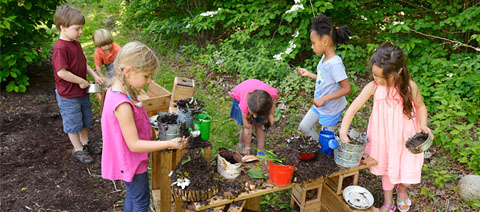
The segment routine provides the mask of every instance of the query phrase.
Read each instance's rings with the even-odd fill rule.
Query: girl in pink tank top
[[[145,109],[136,98],[136,92],[144,88],[150,81],[151,76],[158,68],[158,60],[153,51],[144,44],[137,42],[129,42],[119,52],[114,62],[114,80],[112,85],[107,92],[103,109],[101,122],[103,142],[102,163],[102,177],[111,180],[123,180],[126,186],[126,194],[124,207],[124,211],[148,211],[150,200],[150,192],[148,184],[148,174],[147,170],[148,162],[148,153],[154,151],[170,148],[180,149],[185,147],[187,143],[186,138],[177,138],[166,141],[152,141],[152,131],[148,117]]]
[[[374,80],[367,85],[349,107],[342,121],[340,132],[340,140],[350,142],[347,133],[354,115],[365,103],[370,97],[374,97],[372,112],[370,118],[367,132],[369,140],[365,152],[377,161],[378,165],[370,168],[371,173],[382,176],[382,186],[384,190],[384,202],[380,210],[393,212],[397,207],[400,211],[404,212],[409,210],[411,203],[407,193],[407,187],[411,184],[420,183],[423,163],[423,154],[412,154],[405,146],[405,141],[419,131],[427,132],[433,140],[433,135],[427,124],[427,110],[419,90],[415,82],[410,79],[404,52],[398,47],[388,41],[380,46],[372,56],[370,62]],[[395,205],[393,199],[393,192],[394,186],[397,190],[397,200]]]

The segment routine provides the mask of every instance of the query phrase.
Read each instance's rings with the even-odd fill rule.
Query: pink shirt
[[[270,95],[274,100],[277,98],[278,94],[277,89],[270,86],[257,79],[249,79],[242,82],[235,87],[231,95],[231,97],[235,99],[239,102],[239,106],[241,110],[244,114],[248,114],[248,112],[247,95],[255,90],[263,90],[270,94]]]
[[[151,140],[152,136],[152,132],[149,119],[146,111],[143,106],[139,107],[133,105],[125,94],[113,92],[110,87],[106,94],[101,120],[103,142],[102,159],[101,163],[102,177],[106,179],[115,180],[123,180],[128,182],[132,181],[135,174],[140,174],[146,172],[149,161],[148,156],[149,152],[131,152],[128,147],[123,137],[119,123],[114,113],[115,109],[122,103],[129,103],[133,109],[135,123],[138,133],[139,138],[145,140]]]

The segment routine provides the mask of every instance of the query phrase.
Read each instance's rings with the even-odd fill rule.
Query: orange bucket
[[[269,162],[269,174],[270,182],[275,185],[278,186],[286,186],[290,185],[293,177],[294,170],[296,165],[278,165],[270,161]]]

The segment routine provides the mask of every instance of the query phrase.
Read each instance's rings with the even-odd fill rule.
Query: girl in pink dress
[[[378,165],[370,168],[371,173],[382,176],[382,186],[384,190],[384,204],[379,210],[383,212],[387,211],[394,212],[397,206],[400,211],[405,212],[409,210],[411,203],[407,191],[408,185],[420,183],[424,157],[423,153],[419,154],[412,154],[405,146],[405,141],[416,133],[422,131],[427,132],[433,140],[433,134],[427,126],[427,111],[419,90],[415,82],[411,80],[408,72],[405,52],[388,41],[380,46],[372,56],[370,62],[374,80],[367,85],[349,107],[343,118],[340,130],[340,141],[350,142],[347,133],[354,115],[364,104],[373,95],[374,101],[367,132],[369,140],[365,152],[377,161]],[[396,207],[393,201],[393,187],[397,190],[397,195]]]

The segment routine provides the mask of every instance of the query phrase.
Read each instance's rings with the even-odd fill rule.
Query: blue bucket
[[[335,135],[334,132],[330,131],[325,128],[321,131],[320,130],[319,138],[319,142],[321,146],[320,150],[319,151],[328,156],[332,156],[333,154],[333,150],[337,148],[338,147],[338,143],[335,139]]]

